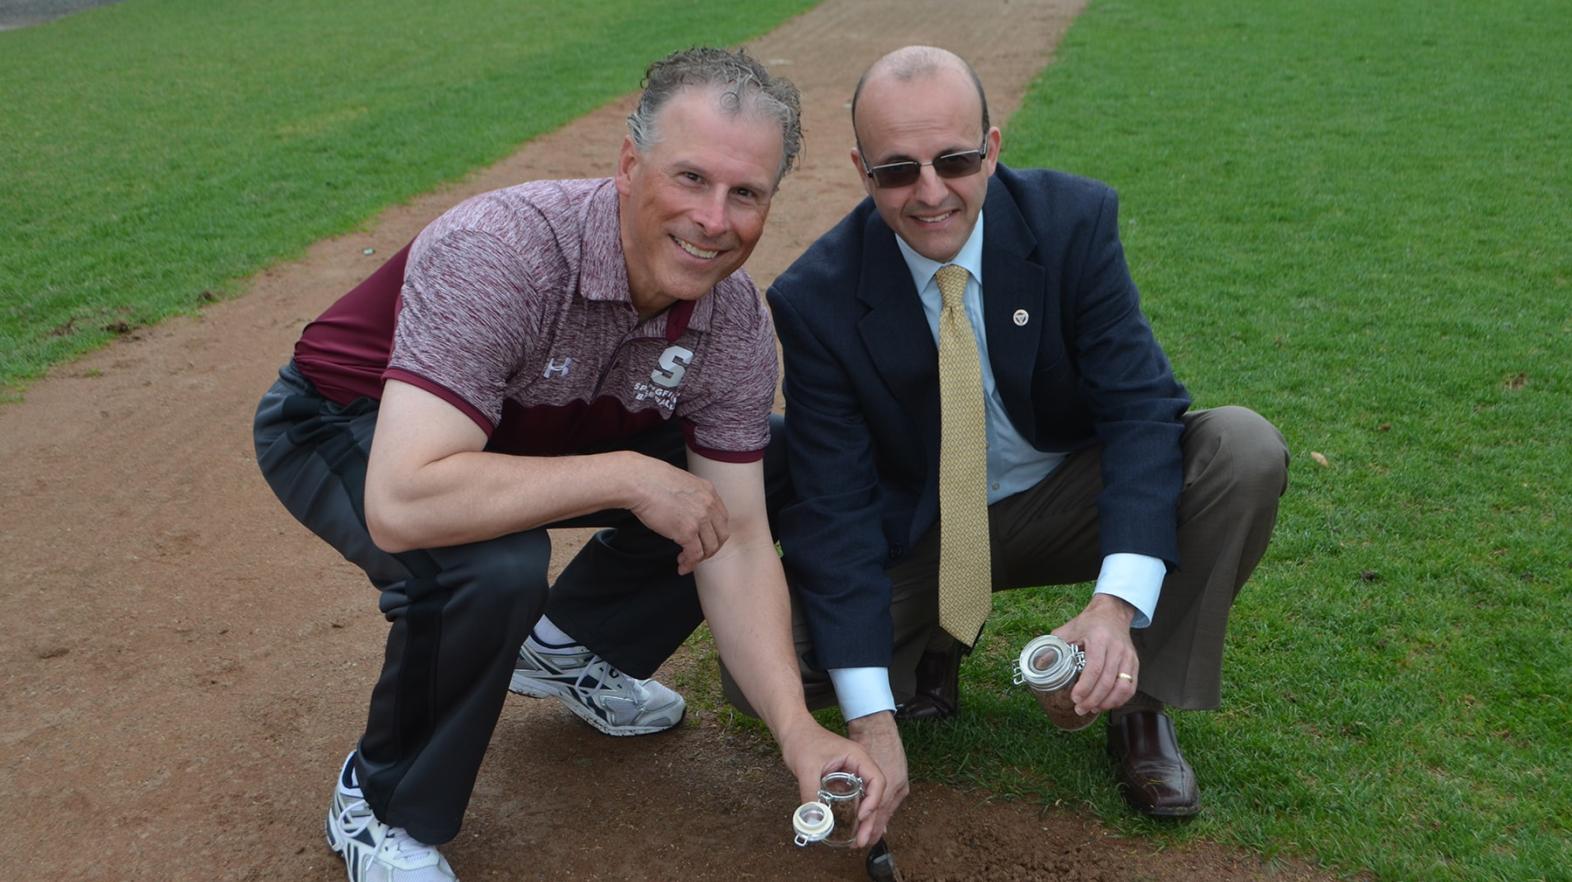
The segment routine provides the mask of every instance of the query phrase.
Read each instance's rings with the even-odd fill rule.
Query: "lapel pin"
[[[1016,326],[1025,326],[1029,320],[1029,315],[1027,311],[1023,309],[1017,309],[1013,315],[1013,321]]]

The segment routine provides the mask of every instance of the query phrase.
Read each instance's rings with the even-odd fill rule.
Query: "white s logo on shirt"
[[[651,381],[665,388],[674,388],[679,385],[685,373],[687,365],[691,363],[693,353],[689,349],[672,344],[662,354],[659,361],[660,367],[650,374]]]

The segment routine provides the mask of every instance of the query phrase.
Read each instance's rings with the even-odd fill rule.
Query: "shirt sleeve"
[[[881,667],[832,668],[828,672],[834,687],[844,720],[848,721],[883,711],[893,711],[895,706],[887,668]]]
[[[1105,556],[1093,593],[1112,595],[1128,602],[1137,610],[1131,628],[1140,629],[1149,627],[1159,596],[1162,582],[1166,574],[1166,564],[1159,558],[1133,553],[1116,553]]]
[[[706,345],[705,391],[692,409],[681,412],[688,445],[697,453],[720,461],[749,462],[761,459],[769,441],[769,415],[774,404],[778,368],[774,333],[769,314],[758,299],[756,291],[749,284],[750,308],[727,310],[715,309],[709,333],[714,336]]]
[[[455,230],[428,242],[416,242],[405,278],[386,377],[411,382],[440,396],[472,417],[489,435],[499,420],[508,385],[519,364],[523,362],[535,320],[530,308],[534,299],[527,281],[529,274],[514,250],[492,235],[471,230]]]

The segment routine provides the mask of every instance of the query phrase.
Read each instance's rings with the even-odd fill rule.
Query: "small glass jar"
[[[1098,714],[1078,715],[1075,710],[1071,692],[1085,664],[1085,653],[1076,645],[1068,643],[1058,636],[1049,634],[1040,636],[1027,643],[1020,654],[1013,683],[1027,685],[1054,725],[1063,731],[1077,731],[1085,728],[1097,719]]]
[[[833,772],[822,776],[817,801],[829,807],[835,825],[822,841],[827,845],[838,847],[847,847],[855,844],[858,828],[858,817],[864,785],[860,777],[849,772]]]
[[[855,844],[858,827],[858,814],[863,793],[863,782],[857,775],[847,772],[833,772],[822,776],[817,801],[801,804],[793,814],[794,842],[799,846],[804,846],[817,841],[835,847],[847,847]]]

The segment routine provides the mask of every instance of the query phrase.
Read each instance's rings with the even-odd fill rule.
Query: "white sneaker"
[[[457,882],[456,875],[436,848],[413,839],[403,828],[390,827],[376,818],[366,801],[356,779],[352,752],[343,766],[327,816],[325,830],[328,846],[345,860],[349,882]]]
[[[615,736],[643,735],[667,730],[679,724],[685,713],[685,701],[680,695],[654,680],[633,678],[625,675],[582,645],[576,645],[566,652],[544,652],[531,635],[520,648],[510,686],[511,692],[535,698],[555,697],[571,711],[603,733]]]

